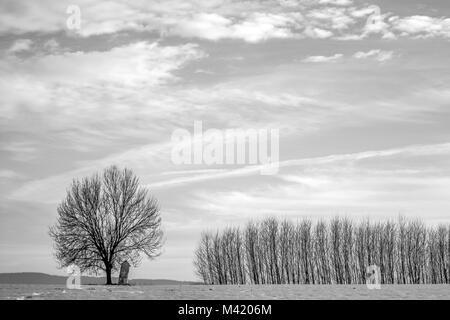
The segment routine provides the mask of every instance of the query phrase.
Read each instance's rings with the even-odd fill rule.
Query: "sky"
[[[72,179],[90,175],[112,165],[131,168],[160,203],[165,242],[162,255],[154,261],[144,260],[140,267],[131,271],[131,278],[162,278],[194,281],[193,253],[202,231],[244,225],[247,221],[266,217],[326,219],[338,215],[355,218],[394,219],[400,215],[422,218],[427,224],[450,223],[450,3],[446,0],[263,0],[241,1],[228,0],[146,1],[48,1],[0,0],[0,272],[41,272],[64,275],[65,271],[57,268],[47,228],[56,222],[56,209]],[[275,129],[279,131],[279,171],[273,175],[264,175],[251,165],[177,164],[172,161],[172,133],[179,128],[193,133],[195,121],[201,121],[204,129]]]

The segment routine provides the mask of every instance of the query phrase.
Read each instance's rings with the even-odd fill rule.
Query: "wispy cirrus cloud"
[[[71,52],[65,52],[33,56],[27,59],[7,58],[1,62],[1,72],[40,78],[34,80],[45,84],[81,86],[97,84],[102,85],[115,85],[123,87],[138,86],[156,86],[176,79],[172,72],[182,67],[186,62],[204,57],[206,55],[194,44],[185,44],[178,46],[160,46],[157,42],[152,43],[142,41],[121,46],[114,47],[107,51]]]
[[[292,218],[307,215],[317,217],[332,216],[337,213],[361,217],[369,213],[371,217],[392,218],[399,214],[415,216],[426,210],[428,214],[427,219],[439,222],[449,218],[444,215],[450,207],[450,202],[444,197],[445,191],[450,185],[448,175],[450,167],[442,162],[450,153],[450,144],[438,144],[440,145],[417,146],[386,150],[370,151],[360,153],[333,155],[317,158],[291,160],[282,163],[278,182],[261,180],[257,187],[247,187],[226,191],[218,189],[209,190],[204,188],[197,192],[189,204],[195,209],[213,213],[217,219],[229,219],[231,213],[235,219],[250,219],[266,215],[274,215]],[[239,210],[233,209],[239,202]],[[404,185],[411,186],[405,190]],[[411,201],[405,202],[406,197]]]
[[[38,150],[36,146],[29,142],[24,141],[20,141],[4,142],[0,143],[0,151],[7,153],[14,161],[23,162],[27,162],[35,159]]]
[[[361,60],[366,59],[371,59],[375,60],[379,62],[384,62],[390,60],[394,57],[394,52],[390,51],[377,49],[366,51],[357,51],[350,57]],[[344,58],[344,54],[339,53],[329,56],[324,56],[320,55],[316,56],[310,56],[303,59],[300,61],[307,63],[335,63],[333,62],[343,61]]]
[[[142,104],[147,104],[154,115],[165,111],[160,108],[169,108],[171,104],[160,92],[155,92],[158,87],[164,93],[164,86],[178,82],[180,78],[174,73],[190,62],[202,58],[207,55],[195,45],[190,43],[173,46],[162,46],[155,42],[141,41],[103,51],[75,52],[65,51],[34,55],[26,58],[7,56],[0,62],[0,75],[1,111],[0,120],[4,123],[3,130],[14,127],[18,122],[29,121],[31,126],[35,128],[40,126],[47,133],[64,129],[59,138],[72,136],[76,140],[93,143],[99,138],[103,140],[121,135],[115,126],[106,126],[105,117],[111,123],[126,125],[128,118],[137,116],[130,111]],[[139,109],[144,113],[150,113],[149,109]],[[91,137],[91,141],[82,138],[87,135]],[[28,114],[27,118],[23,116],[24,112]],[[79,143],[73,143],[74,148]]]
[[[59,175],[31,182],[10,194],[11,199],[17,200],[34,199],[34,201],[53,202],[55,198],[56,190],[63,190],[63,186],[69,182],[72,177],[78,177],[95,172],[97,168],[107,167],[110,163],[133,167],[140,171],[150,162],[155,165],[155,158],[165,152],[170,153],[170,143],[166,146],[162,145],[158,148],[151,146],[128,151],[128,152],[111,156],[104,159],[86,163],[78,169]],[[450,143],[429,145],[416,145],[392,149],[368,151],[346,154],[337,154],[320,157],[283,160],[278,163],[282,174],[291,168],[301,167],[308,168],[321,168],[329,166],[346,166],[350,164],[369,162],[373,159],[379,160],[397,158],[404,161],[413,158],[429,156],[434,156],[438,159],[450,155]],[[158,174],[154,173],[147,177],[159,181],[145,184],[151,189],[168,188],[176,186],[193,184],[206,181],[239,178],[247,176],[260,176],[261,165],[245,166],[234,169],[209,169],[189,171],[173,171],[174,167],[167,171]],[[41,190],[49,190],[48,198],[41,194]],[[177,174],[176,178],[165,179],[164,176]],[[428,167],[432,163],[425,164]]]

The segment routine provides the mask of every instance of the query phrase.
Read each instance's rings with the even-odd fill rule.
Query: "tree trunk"
[[[112,285],[112,279],[111,275],[112,271],[112,267],[110,265],[106,265],[106,269],[105,267],[107,281],[106,285]]]

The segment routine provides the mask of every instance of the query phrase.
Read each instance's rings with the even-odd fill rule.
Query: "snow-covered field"
[[[7,299],[20,300],[31,299],[35,300],[40,299],[326,299],[443,299],[450,300],[450,285],[384,285],[378,290],[370,290],[364,285],[251,285],[237,286],[233,285],[225,286],[192,285],[144,286],[101,286],[97,285],[85,286],[78,290],[69,290],[63,286],[53,285],[26,285],[0,284],[0,299]]]

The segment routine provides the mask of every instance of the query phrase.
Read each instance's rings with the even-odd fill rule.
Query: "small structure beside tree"
[[[121,265],[119,276],[118,285],[128,285],[128,277],[130,266],[130,264],[126,261],[124,261]]]

